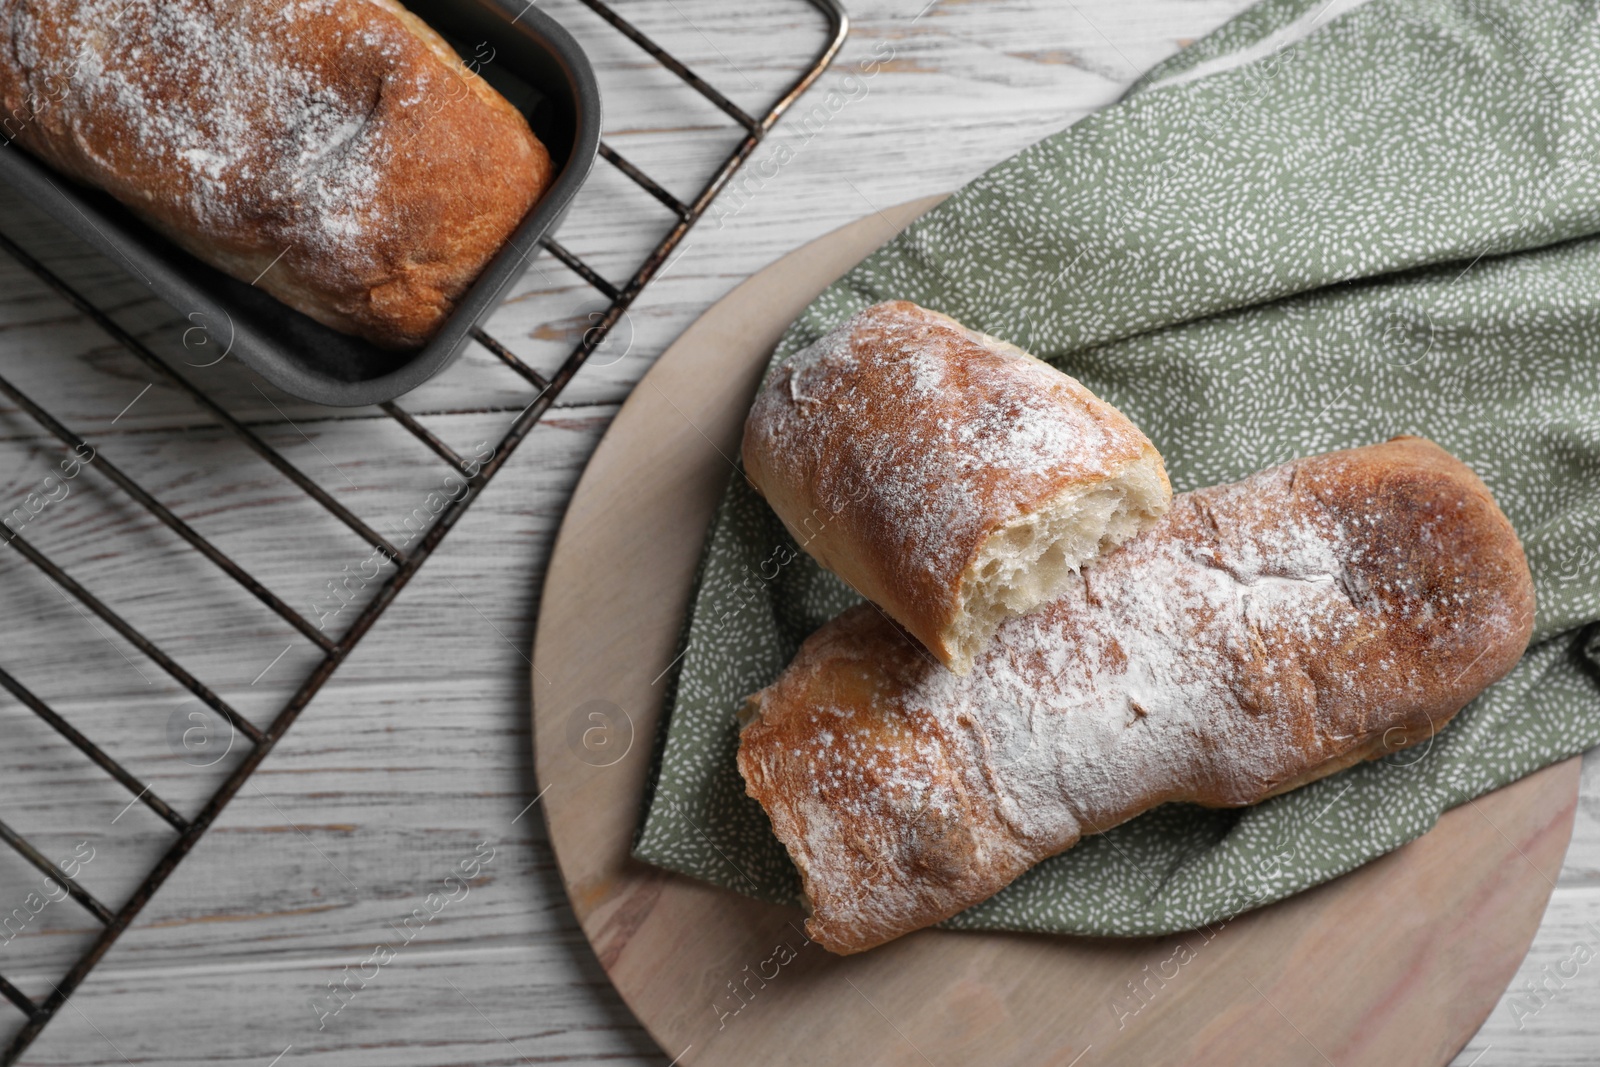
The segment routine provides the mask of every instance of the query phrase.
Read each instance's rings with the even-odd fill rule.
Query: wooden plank
[[[205,965],[152,970],[113,964],[101,968],[43,1037],[25,1063],[123,1067],[128,1063],[171,1063],[183,1057],[210,1064],[295,1067],[403,1067],[420,1064],[472,1067],[548,1062],[665,1063],[642,1030],[630,1020],[592,958],[568,935],[506,947],[432,949],[416,943],[399,947],[387,964],[366,964],[375,945],[361,945],[323,958],[286,961],[248,968]],[[330,994],[329,982],[349,993]],[[343,1004],[335,1015],[327,1005]]]

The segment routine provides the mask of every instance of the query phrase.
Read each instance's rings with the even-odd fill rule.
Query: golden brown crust
[[[758,397],[746,423],[742,452],[746,475],[807,551],[914,634],[941,662],[965,670],[952,632],[962,620],[961,586],[989,536],[1012,521],[1044,509],[1067,492],[1086,491],[1127,476],[1133,468],[1148,468],[1161,507],[1171,495],[1157,450],[1131,422],[1070,377],[1014,347],[905,300],[873,305],[775,370]],[[1160,506],[1138,521],[1152,521]]]
[[[1535,595],[1520,542],[1481,480],[1430,441],[1399,437],[1388,443],[1295,461],[1237,483],[1183,494],[1157,525],[1085,570],[1079,587],[1034,614],[1010,620],[966,678],[932,666],[909,639],[868,605],[847,611],[813,635],[776,683],[753,697],[739,752],[740,771],[800,869],[813,911],[810,934],[834,952],[857,952],[943,919],[997,892],[1029,866],[1163,802],[1182,801],[1214,806],[1245,806],[1384,752],[1424,740],[1519,660],[1531,633]]]
[[[200,0],[0,0],[0,96],[5,134],[64,174],[105,190],[189,252],[329,326],[398,350],[423,345],[549,185],[552,162],[520,113],[466,67],[436,33],[392,0],[289,0],[268,6]]]

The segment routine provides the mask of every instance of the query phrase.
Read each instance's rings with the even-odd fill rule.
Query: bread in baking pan
[[[738,756],[739,770],[799,869],[812,911],[807,932],[834,953],[855,953],[948,917],[996,892],[1032,865],[1161,803],[1244,806],[1430,736],[1521,657],[1531,633],[1535,594],[1520,542],[1484,485],[1465,465],[1425,439],[1399,438],[1387,443],[1295,461],[1232,484],[1182,494],[1155,526],[1081,572],[1062,596],[1030,615],[1008,619],[966,677],[940,668],[869,604],[848,610],[812,635],[776,683],[750,698]]]
[[[1079,566],[1149,525],[1167,508],[1172,494],[1159,453],[1130,421],[1075,380],[1012,345],[971,330],[945,316],[902,300],[874,305],[776,368],[758,396],[746,423],[742,452],[746,474],[805,550],[912,632],[944,665],[964,673],[1005,617],[1028,611],[1067,588]]]
[[[279,0],[266,4],[196,0],[0,0],[0,97],[5,135],[65,175],[104,190],[187,251],[327,325],[397,350],[424,344],[550,183],[553,163],[521,114],[470,69],[436,32],[392,0]]]

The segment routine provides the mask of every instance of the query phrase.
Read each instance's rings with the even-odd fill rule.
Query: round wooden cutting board
[[[535,760],[549,834],[576,914],[612,982],[675,1064],[782,1067],[801,1064],[1006,1065],[1445,1065],[1476,1031],[1519,966],[1542,916],[1572,832],[1580,765],[1574,758],[1446,814],[1432,833],[1345,877],[1202,934],[1152,939],[1101,939],[923,931],[859,956],[838,958],[804,939],[799,914],[647,866],[629,858],[662,701],[704,535],[730,475],[745,412],[778,335],[819,291],[940,198],[930,198],[876,214],[797,250],[745,282],[707,312],[657,362],[621,409],[576,489],[549,566],[537,631],[533,676]]]

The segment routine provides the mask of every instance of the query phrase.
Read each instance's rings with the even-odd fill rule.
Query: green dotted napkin
[[[1443,811],[1600,742],[1600,558],[1600,27],[1594,5],[1540,0],[1495,3],[1373,0],[1335,19],[1313,0],[1268,0],[1151,72],[1124,101],[1026,150],[974,181],[827,290],[789,330],[774,359],[790,355],[859,309],[886,298],[909,298],[1044,357],[1126,413],[1163,452],[1175,491],[1230,481],[1289,458],[1416,434],[1436,440],[1483,476],[1525,543],[1540,598],[1534,641],[1521,664],[1427,742],[1242,811],[1166,805],[1041,864],[996,896],[949,921],[955,927],[1107,935],[1164,934],[1215,922],[1338,876],[1428,831]],[[736,770],[736,708],[783,669],[805,636],[857,598],[796,548],[762,500],[735,478],[717,512],[703,561],[636,854],[649,862],[771,901],[798,901],[798,876]]]

